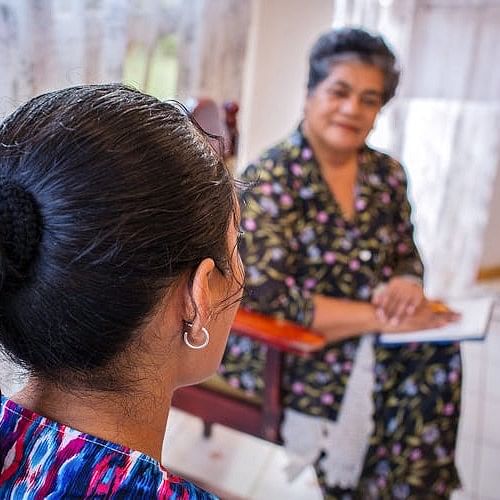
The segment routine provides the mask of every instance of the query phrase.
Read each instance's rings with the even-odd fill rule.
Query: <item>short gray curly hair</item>
[[[400,79],[400,69],[395,55],[381,36],[371,34],[361,28],[343,28],[330,31],[321,35],[311,49],[309,59],[309,74],[307,87],[309,94],[327,77],[333,65],[340,62],[350,60],[357,60],[374,66],[380,69],[384,76],[383,104],[387,103],[395,94]]]

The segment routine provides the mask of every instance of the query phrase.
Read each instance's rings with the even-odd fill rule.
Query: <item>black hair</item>
[[[218,269],[227,276],[232,273],[226,235],[237,205],[233,178],[216,152],[179,103],[166,102],[119,84],[72,87],[38,96],[16,110],[0,126],[0,301],[0,341],[6,353],[38,378],[65,385],[82,385],[92,388],[115,390],[120,383],[109,368],[134,338],[168,288],[184,275],[191,276],[203,258],[212,257]],[[9,224],[20,227],[15,238],[5,229]],[[16,254],[29,255],[29,266],[25,257],[20,266]]]
[[[333,65],[348,58],[356,59],[364,63],[375,66],[381,70],[384,76],[383,104],[387,103],[394,95],[399,82],[400,72],[396,57],[381,36],[373,35],[362,29],[347,27],[330,31],[320,36],[311,49],[309,59],[309,72],[307,88],[309,92],[313,92],[317,85],[327,78]]]

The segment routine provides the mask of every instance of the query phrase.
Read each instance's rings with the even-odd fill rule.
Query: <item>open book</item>
[[[452,299],[445,301],[449,308],[461,314],[461,318],[457,321],[443,327],[439,328],[394,334],[381,334],[378,339],[379,343],[387,345],[392,344],[400,344],[416,342],[436,342],[441,343],[466,340],[483,340],[488,330],[494,303],[494,298],[490,297],[475,297],[464,299]]]

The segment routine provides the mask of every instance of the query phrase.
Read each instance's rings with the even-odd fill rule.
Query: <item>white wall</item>
[[[318,35],[331,28],[333,15],[333,0],[253,0],[252,12],[241,105],[240,124],[241,140],[239,148],[239,168],[243,167],[250,161],[254,159],[266,148],[287,135],[300,120],[305,94],[308,52]]]
[[[485,231],[485,235],[483,251],[480,264],[483,269],[500,267],[500,165],[498,165],[496,170],[497,172],[496,178],[493,185],[493,198],[490,205],[488,222]]]

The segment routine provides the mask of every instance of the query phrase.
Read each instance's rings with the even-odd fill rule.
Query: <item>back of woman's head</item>
[[[311,93],[321,81],[327,78],[333,65],[341,61],[355,60],[378,67],[384,75],[384,88],[383,101],[385,105],[394,95],[399,82],[400,71],[398,66],[396,57],[381,36],[375,35],[359,28],[346,27],[339,29],[335,29],[321,35],[311,49],[309,59],[309,74],[307,88]]]
[[[102,376],[134,338],[168,288],[182,275],[188,275],[205,257],[211,257],[222,272],[230,273],[226,233],[235,207],[234,187],[231,176],[203,135],[179,107],[120,85],[77,86],[33,98],[2,122],[0,133],[0,342],[7,353],[36,376],[53,382],[113,389],[120,377]]]

